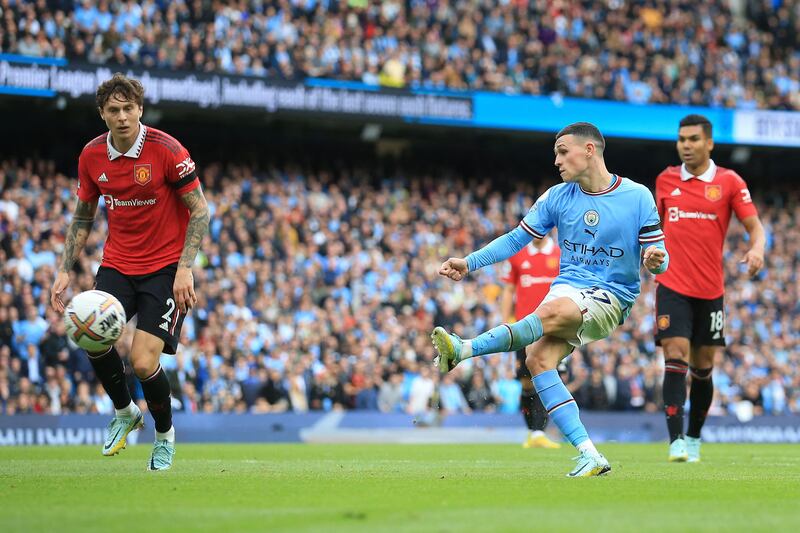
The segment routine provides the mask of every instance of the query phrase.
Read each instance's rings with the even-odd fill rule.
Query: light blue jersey
[[[504,259],[519,250],[534,238],[542,238],[555,226],[561,251],[560,274],[552,284],[567,284],[576,288],[600,287],[615,295],[625,309],[625,317],[640,292],[640,270],[642,248],[653,244],[664,250],[664,237],[653,196],[646,187],[628,179],[614,176],[611,184],[606,190],[595,193],[585,192],[578,183],[563,183],[552,187],[539,198],[517,228],[466,258],[470,271]],[[661,269],[666,268],[667,259]]]

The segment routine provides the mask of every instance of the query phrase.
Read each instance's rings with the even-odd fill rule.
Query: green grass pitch
[[[188,445],[179,443],[172,471],[155,473],[144,471],[150,447],[142,444],[129,448],[116,457],[105,459],[95,447],[33,448],[0,448],[0,531],[229,531],[423,531],[446,532],[479,531],[638,531],[800,531],[800,447],[791,445],[704,445],[703,464],[667,464],[665,444],[652,445],[608,444],[601,446],[614,470],[602,478],[568,479],[563,476],[572,465],[573,450],[527,450],[511,445]]]

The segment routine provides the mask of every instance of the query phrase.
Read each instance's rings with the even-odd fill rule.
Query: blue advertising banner
[[[732,130],[733,116],[732,110],[668,105],[636,105],[628,103],[571,98],[520,95],[514,96],[491,93],[477,93],[474,98],[475,116],[472,124],[479,127],[555,132],[572,122],[589,121],[595,123],[605,136],[675,141],[679,122],[687,114],[698,113],[707,116],[714,125],[714,136],[716,143],[735,143]]]
[[[244,415],[221,414],[175,415],[174,421],[179,441],[184,442],[209,443],[306,442],[331,443],[338,442],[367,443],[520,443],[527,434],[518,415],[490,414],[457,415],[441,418],[437,412],[415,417],[403,414],[389,414],[377,412],[332,412],[327,413]],[[57,445],[102,445],[109,416],[91,415],[18,415],[0,417],[0,446]],[[702,436],[705,442],[800,443],[800,418],[796,416],[763,416],[744,423],[733,417],[711,417],[704,428]],[[598,442],[659,442],[667,438],[662,414],[596,413],[582,413],[582,418],[594,440]],[[130,443],[151,442],[154,431],[150,428],[131,434]]]
[[[146,101],[150,104],[193,106],[208,110],[241,109],[261,110],[266,113],[323,114],[377,121],[401,121],[414,124],[554,133],[567,124],[578,121],[592,121],[609,137],[674,141],[680,119],[691,112],[705,115],[714,123],[716,143],[800,147],[800,112],[745,110],[667,105],[642,105],[618,102],[551,96],[508,95],[497,93],[426,89],[392,89],[356,82],[310,78],[301,82],[289,82],[253,77],[198,73],[183,73],[136,68],[125,70],[126,74],[140,78],[146,89]],[[116,68],[102,65],[69,64],[65,59],[37,58],[0,53],[0,94],[46,98],[60,97],[90,100],[98,84],[111,77]]]

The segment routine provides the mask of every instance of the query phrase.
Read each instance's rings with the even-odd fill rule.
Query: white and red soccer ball
[[[124,308],[117,298],[107,292],[96,290],[89,290],[76,295],[67,306],[64,313],[67,337],[84,350],[93,353],[100,353],[105,352],[115,344],[122,334],[127,321]]]

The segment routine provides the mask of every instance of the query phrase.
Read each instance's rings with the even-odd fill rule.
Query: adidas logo
[[[105,173],[102,173],[100,177],[98,178],[98,182],[108,182],[108,178],[106,177]]]
[[[526,260],[521,264],[521,268],[526,269],[531,267],[531,264]]]
[[[671,192],[671,196],[677,196],[681,195],[681,192],[679,188],[676,188]]]

